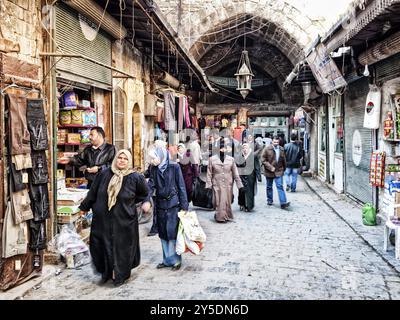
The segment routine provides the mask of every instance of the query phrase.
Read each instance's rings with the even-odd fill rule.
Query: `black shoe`
[[[151,237],[149,236],[154,236],[158,234],[158,232],[149,232],[147,236],[148,236]]]
[[[295,193],[297,191],[295,190],[291,190],[292,193]]]
[[[113,283],[114,287],[118,287],[122,285],[126,282],[126,280],[122,280],[116,281],[114,279]]]
[[[244,209],[245,211],[244,206],[240,206],[240,211],[244,211]]]
[[[181,263],[174,265],[171,270],[174,271],[176,271],[180,269],[181,267]]]
[[[290,189],[290,187],[288,185],[286,188],[287,193]]]
[[[165,268],[170,267],[168,266],[163,263],[159,263],[156,267],[158,269],[159,269]]]
[[[271,202],[267,202],[268,207],[269,206],[272,206],[274,204]]]
[[[281,209],[285,209],[289,207],[290,206],[290,202],[288,202],[286,203],[281,205]]]

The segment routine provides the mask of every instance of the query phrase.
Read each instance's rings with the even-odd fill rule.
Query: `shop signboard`
[[[312,51],[306,59],[311,69],[313,74],[324,93],[328,93],[336,89],[346,86],[346,82],[336,64],[330,56],[325,47],[322,43],[321,43]]]

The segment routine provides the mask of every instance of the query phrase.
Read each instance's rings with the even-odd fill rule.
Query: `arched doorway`
[[[141,113],[139,105],[136,103],[134,106],[132,113],[132,145],[133,157],[134,167],[142,167],[142,128]]]

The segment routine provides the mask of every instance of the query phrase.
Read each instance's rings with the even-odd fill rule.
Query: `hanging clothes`
[[[175,96],[173,92],[164,92],[164,119],[165,129],[168,130],[176,130],[175,121]]]
[[[9,115],[9,124],[11,140],[11,149],[10,151],[11,155],[17,155],[29,153],[31,152],[30,138],[30,134],[28,130],[27,123],[26,115],[27,105],[27,99],[21,96],[13,94],[6,94],[6,104],[8,105]]]
[[[206,119],[203,117],[202,116],[198,122],[198,125],[199,129],[204,129],[206,126]]]
[[[40,151],[41,150],[48,150],[48,143],[47,128],[44,111],[43,110],[43,99],[27,99],[27,111],[26,115],[27,119],[29,134],[30,132],[32,150]]]
[[[31,201],[31,206],[33,213],[33,217],[36,222],[44,220],[50,218],[50,211],[49,196],[48,191],[47,184],[33,184],[31,179],[29,187],[29,194]]]
[[[188,100],[186,96],[184,96],[184,106],[185,118],[185,122],[186,128],[190,128],[191,126],[190,116],[189,111],[189,107]]]
[[[8,258],[13,256],[27,253],[28,238],[27,223],[23,222],[19,224],[15,224],[13,220],[13,216],[12,207],[11,201],[8,201],[6,210],[4,218],[2,234],[2,258]]]
[[[45,221],[36,222],[33,220],[29,220],[30,238],[29,247],[32,251],[36,251],[46,249],[46,245],[47,239],[46,234]]]
[[[33,164],[31,172],[31,177],[33,184],[40,184],[47,183],[49,178],[48,173],[48,168],[46,156],[45,151],[33,151],[31,155],[32,157],[32,164]]]
[[[33,213],[31,209],[31,203],[27,189],[23,189],[23,190],[17,192],[13,192],[11,195],[11,202],[13,210],[14,218],[14,223],[17,224],[21,223],[21,222],[33,219]]]

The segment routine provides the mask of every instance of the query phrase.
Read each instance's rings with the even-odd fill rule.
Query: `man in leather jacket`
[[[287,166],[284,174],[286,181],[286,191],[296,192],[297,176],[299,174],[301,165],[301,159],[303,156],[302,149],[297,140],[297,136],[296,132],[291,134],[291,139],[290,143],[287,143],[284,148],[285,150]]]
[[[98,173],[103,170],[111,166],[113,160],[115,156],[116,152],[115,146],[111,144],[105,142],[105,134],[104,130],[100,127],[95,127],[91,129],[90,136],[89,136],[92,145],[85,147],[82,153],[70,159],[70,164],[74,166],[79,167],[85,166],[85,177],[88,181],[88,187],[89,189]]]

